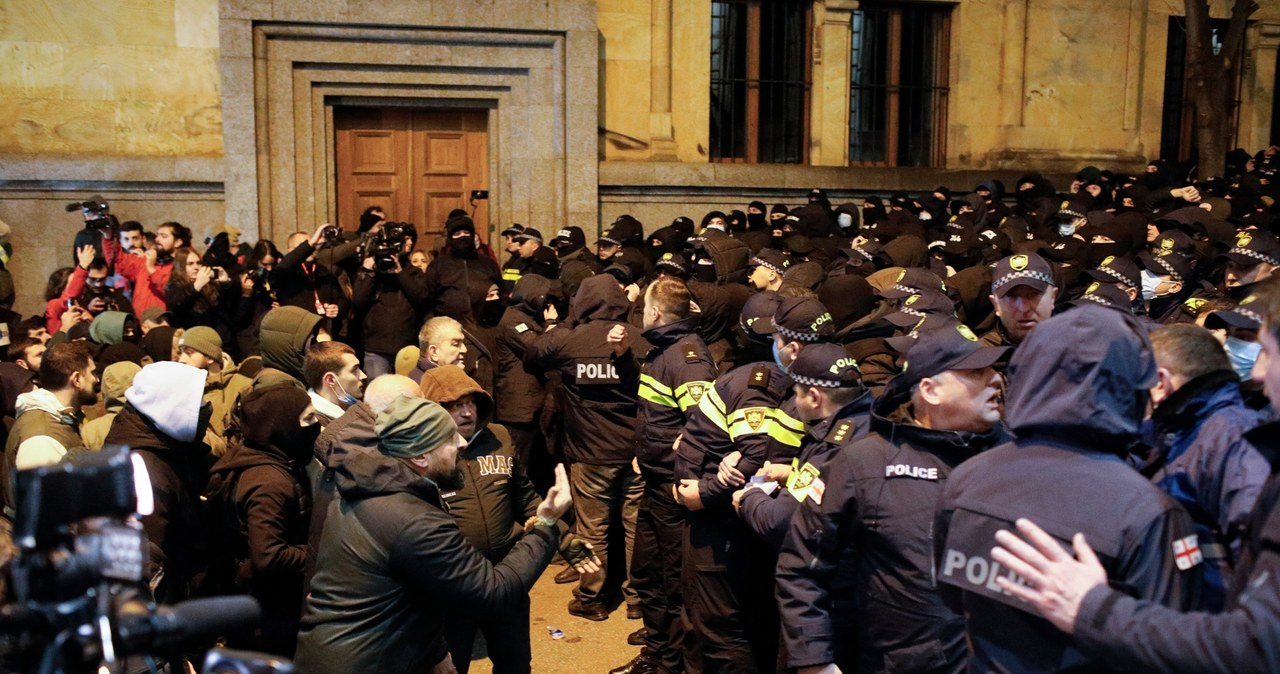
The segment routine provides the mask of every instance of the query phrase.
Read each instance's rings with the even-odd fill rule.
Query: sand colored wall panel
[[[97,156],[222,156],[217,0],[123,0],[115,2],[72,0],[0,0],[0,153]]]

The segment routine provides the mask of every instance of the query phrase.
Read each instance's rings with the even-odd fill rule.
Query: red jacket
[[[155,272],[147,273],[146,257],[123,252],[120,247],[116,247],[114,266],[117,272],[131,281],[133,285],[133,294],[132,303],[135,311],[140,315],[149,308],[155,306],[165,309],[165,291],[172,269],[172,262],[158,264]]]

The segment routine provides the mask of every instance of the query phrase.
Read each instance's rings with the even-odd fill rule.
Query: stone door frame
[[[597,151],[598,44],[594,3],[575,0],[548,3],[546,11],[529,11],[529,2],[496,0],[510,11],[485,11],[480,5],[391,0],[379,3],[378,25],[370,25],[367,18],[349,16],[348,0],[258,3],[222,0],[220,10],[226,220],[244,230],[246,240],[269,237],[281,243],[292,231],[309,231],[336,216],[333,107],[348,104],[404,105],[423,108],[460,106],[489,109],[490,223],[477,223],[478,228],[520,222],[549,232],[571,223],[589,230],[598,230]]]

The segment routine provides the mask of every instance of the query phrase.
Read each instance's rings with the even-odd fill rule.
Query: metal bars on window
[[[750,0],[712,1],[711,54],[710,154],[712,161],[759,163],[803,163],[807,160],[810,73],[808,60],[809,2]]]
[[[950,6],[933,5],[885,4],[866,2],[853,13],[851,31],[849,154],[851,164],[903,167],[944,167],[949,71]]]

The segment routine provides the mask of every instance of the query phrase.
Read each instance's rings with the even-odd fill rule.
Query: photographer
[[[264,239],[256,243],[245,261],[244,270],[239,276],[240,298],[233,324],[237,332],[236,339],[239,354],[242,360],[260,354],[259,327],[263,316],[273,308],[280,306],[276,290],[274,268],[283,256],[272,241]]]
[[[239,296],[226,269],[219,267],[205,266],[201,257],[193,248],[183,247],[174,254],[175,270],[166,286],[165,301],[176,327],[190,328],[197,326],[207,326],[216,329],[224,344],[232,343],[232,325]]]
[[[133,314],[133,307],[121,291],[109,287],[109,271],[107,262],[102,257],[97,257],[95,249],[89,245],[85,245],[77,253],[77,265],[60,297],[61,304],[69,309],[72,305],[82,308],[89,316],[96,316],[106,311],[120,311]]]
[[[394,372],[394,357],[401,348],[415,343],[421,319],[420,310],[430,299],[425,273],[408,263],[408,253],[416,241],[416,234],[410,225],[402,223],[388,223],[362,247],[362,261],[354,283],[352,303],[361,324],[364,350],[364,370],[371,378]]]
[[[319,226],[309,238],[305,232],[298,232],[290,236],[285,256],[276,263],[272,280],[281,306],[295,306],[312,311],[331,321],[330,334],[338,335],[341,321],[346,318],[349,308],[349,299],[331,268],[317,261],[317,252],[341,235],[337,228],[327,224]],[[332,254],[326,254],[335,264],[356,251],[355,241],[335,248]]]

